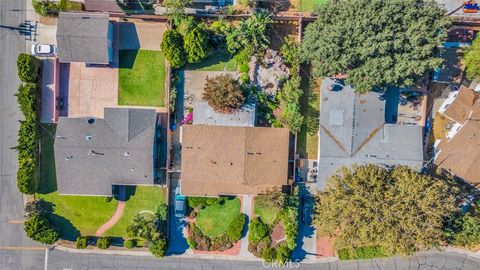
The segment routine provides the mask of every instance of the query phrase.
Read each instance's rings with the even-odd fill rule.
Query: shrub
[[[26,82],[38,82],[39,78],[39,74],[41,65],[41,61],[34,56],[23,53],[20,53],[17,59],[17,69],[18,75],[21,81]]]
[[[445,228],[445,232],[446,238],[448,242],[458,246],[468,247],[469,248],[476,245],[480,244],[480,205],[475,206],[470,208],[470,211],[463,215],[460,211],[454,214],[447,222]]]
[[[229,74],[224,74],[211,78],[207,77],[203,95],[202,97],[215,111],[223,113],[231,113],[240,108],[243,103],[245,99],[240,83],[236,80]]]
[[[269,40],[266,35],[266,31],[269,26],[272,22],[272,17],[266,12],[258,12],[256,13],[252,13],[251,17],[246,20],[241,21],[238,27],[232,28],[232,30],[228,33],[226,38],[228,51],[233,54],[237,53],[244,48],[248,46],[252,47],[254,51],[262,50],[268,48]]]
[[[37,173],[38,145],[39,133],[37,124],[34,120],[28,119],[25,121],[20,121],[20,128],[18,132],[18,143],[16,149],[18,152],[18,161],[19,167],[17,171],[17,186],[20,192],[27,194],[34,194],[37,190]]]
[[[104,199],[105,202],[111,202],[113,198],[113,196],[105,196]]]
[[[166,253],[167,247],[167,241],[164,239],[160,239],[151,243],[150,247],[149,245],[149,250],[152,254],[153,255],[157,257],[164,257]]]
[[[111,241],[109,237],[101,237],[97,239],[97,241],[96,246],[101,249],[108,249],[110,247],[111,243]]]
[[[211,52],[211,48],[209,44],[207,35],[204,31],[197,27],[190,31],[189,31],[185,37],[184,42],[184,46],[187,56],[187,61],[190,63],[195,63],[199,62],[208,56]]]
[[[259,195],[255,197],[255,204],[261,208],[268,209],[268,208],[272,208],[278,211],[282,210],[284,208],[286,195],[285,193],[281,192],[281,190],[277,188],[269,190],[263,194],[259,194]],[[259,92],[264,93],[263,91],[259,91]],[[275,109],[275,107],[272,108]]]
[[[245,214],[241,213],[239,213],[232,221],[228,227],[225,233],[226,236],[230,242],[235,242],[241,239],[244,223],[245,225]]]
[[[276,248],[276,254],[275,261],[283,265],[288,261],[292,252],[293,251],[286,246],[282,244]]]
[[[79,236],[78,238],[77,236],[76,244],[76,248],[79,249],[85,249],[88,245],[88,237],[84,236]]]
[[[26,83],[20,85],[16,94],[17,99],[17,103],[18,103],[21,111],[26,119],[30,120],[33,119],[37,119],[37,110],[39,102],[40,94],[40,89],[37,83]]]
[[[51,203],[46,201],[42,199],[38,199],[33,201],[27,202],[25,206],[25,210],[27,217],[29,217],[33,215],[45,216],[53,211],[53,208]]]
[[[192,249],[196,249],[196,242],[191,238],[187,238],[187,242],[190,248]]]
[[[246,47],[239,51],[234,57],[234,58],[237,62],[239,71],[244,74],[248,74],[250,70],[250,62],[254,53],[254,50],[252,46],[246,46]]]
[[[128,240],[124,241],[124,244],[123,244],[125,248],[131,249],[135,247],[137,243],[136,239],[126,239]]]
[[[289,36],[285,37],[284,42],[280,50],[282,57],[284,60],[286,64],[290,65],[290,67],[298,68],[301,60],[299,45],[296,41],[294,37],[295,36]]]
[[[45,244],[52,244],[59,239],[59,233],[49,222],[44,216],[38,215],[32,215],[25,221],[25,225],[24,229],[28,237],[35,241]]]
[[[173,68],[180,68],[186,63],[187,57],[184,47],[183,37],[175,30],[169,30],[164,33],[161,45],[161,49],[165,56],[168,60]]]
[[[271,247],[263,249],[263,250],[261,254],[261,258],[265,260],[267,262],[273,262],[277,256],[276,251],[274,248],[269,248]]]
[[[129,237],[139,237],[147,240],[153,242],[161,238],[162,234],[159,232],[157,223],[156,218],[150,215],[146,216],[141,214],[137,214],[134,218],[132,222],[127,228],[127,233]]]
[[[285,210],[281,212],[280,216],[282,221],[285,226],[286,242],[288,248],[292,250],[294,250],[296,246],[296,241],[298,234],[298,211],[296,205],[289,205]]]
[[[249,225],[249,231],[248,240],[253,243],[257,243],[263,239],[270,234],[270,228],[267,224],[263,223],[261,219],[257,217],[257,218],[252,219]]]
[[[349,249],[345,248],[337,250],[337,254],[338,254],[340,260],[351,260],[368,259],[375,258],[386,257],[387,255],[384,250],[380,247],[374,246],[370,247],[360,247],[352,249]]]
[[[203,208],[204,206],[208,206],[216,204],[221,204],[224,202],[225,198],[221,197],[216,198],[206,197],[188,197],[188,204],[190,208]]]
[[[54,16],[58,15],[58,7],[56,3],[52,1],[46,0],[33,0],[32,3],[34,9],[36,13],[42,16]]]
[[[177,90],[175,86],[173,86],[170,91],[169,98],[169,109],[172,114],[175,111],[177,95]]]

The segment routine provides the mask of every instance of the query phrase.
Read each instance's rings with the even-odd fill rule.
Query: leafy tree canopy
[[[475,79],[480,78],[480,38],[477,37],[473,42],[471,46],[467,49],[467,51],[465,55],[465,60],[467,77],[472,80]]]
[[[170,17],[174,22],[176,24],[177,24],[183,19],[185,15],[184,12],[185,8],[192,4],[192,0],[163,0],[163,5],[166,9],[166,15]]]
[[[25,227],[24,229],[28,237],[35,241],[45,244],[52,244],[59,239],[59,233],[49,222],[45,217],[38,215],[33,214],[29,216],[29,217],[25,222]]]
[[[233,54],[247,47],[252,47],[256,51],[261,49],[265,49],[268,47],[269,41],[266,35],[267,28],[273,21],[271,16],[266,12],[260,12],[256,13],[253,13],[249,19],[241,21],[238,27],[232,28],[232,31],[228,34],[226,38],[228,51]]]
[[[229,74],[225,74],[214,77],[206,79],[206,83],[203,95],[203,99],[215,110],[219,112],[227,113],[231,113],[240,107],[243,103],[245,99],[240,83],[236,80]]]
[[[162,41],[161,45],[161,49],[167,59],[170,63],[173,68],[178,68],[183,66],[187,60],[187,56],[184,48],[184,44],[183,37],[175,30],[169,30],[164,32]]]
[[[438,48],[451,24],[449,18],[445,16],[445,11],[433,1],[425,0],[341,0],[337,1],[329,1],[318,9],[318,19],[307,27],[301,49],[303,58],[310,61],[313,67],[314,75],[320,77],[341,74],[348,75],[347,83],[352,84],[358,92],[364,93],[376,88],[382,88],[389,85],[408,87],[414,84],[442,63],[442,59],[437,54]]]
[[[185,42],[184,46],[187,54],[187,61],[190,63],[195,63],[199,62],[208,56],[211,52],[211,48],[208,39],[207,35],[204,31],[197,27],[190,31],[189,31],[185,37]]]
[[[448,190],[449,188],[445,182],[416,172],[404,166],[398,166],[391,170],[373,165],[356,166],[352,169],[343,168],[335,175],[330,178],[325,192],[320,194],[317,206],[316,220],[322,233],[336,236],[335,245],[337,249],[353,250],[358,247],[375,246],[382,248],[388,255],[395,254],[409,254],[421,248],[432,248],[444,243],[443,222],[456,208],[454,201]]]

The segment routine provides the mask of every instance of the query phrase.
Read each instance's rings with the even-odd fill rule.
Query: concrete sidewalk
[[[239,257],[243,257],[248,258],[252,257],[255,258],[253,254],[251,254],[248,250],[248,232],[249,234],[248,225],[249,221],[253,218],[253,196],[249,195],[245,195],[242,199],[242,207],[241,212],[246,215],[246,220],[245,224],[246,230],[244,228],[244,234],[240,241],[241,241],[241,247]]]

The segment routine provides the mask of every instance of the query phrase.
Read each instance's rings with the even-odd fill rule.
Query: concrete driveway
[[[160,51],[160,45],[162,40],[163,34],[168,28],[167,24],[163,23],[153,22],[155,23],[132,20],[131,21],[119,23],[120,27],[120,37],[119,50],[137,50],[139,49],[146,50]]]

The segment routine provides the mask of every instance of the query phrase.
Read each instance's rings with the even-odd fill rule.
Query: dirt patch
[[[270,42],[270,46],[269,47],[274,50],[279,51],[284,42],[285,37],[290,36],[292,36],[297,37],[298,33],[298,23],[296,22],[274,22],[269,29],[267,34],[268,34]]]
[[[434,120],[433,126],[433,130],[434,138],[435,140],[444,138],[447,134],[453,125],[453,121],[451,121],[447,118],[439,113],[436,113]]]
[[[44,25],[57,25],[58,21],[58,19],[57,17],[45,16],[39,16],[39,22]]]

